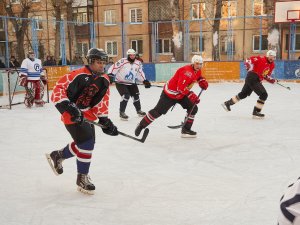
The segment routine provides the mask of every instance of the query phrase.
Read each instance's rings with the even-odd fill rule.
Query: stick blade
[[[149,133],[149,129],[147,127],[144,131],[142,138],[141,137],[140,142],[144,143]]]
[[[183,121],[180,125],[171,126],[167,126],[168,128],[173,129],[177,129],[182,128],[183,124]]]

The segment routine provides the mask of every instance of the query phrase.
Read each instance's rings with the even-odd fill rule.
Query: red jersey
[[[182,67],[178,69],[171,79],[165,84],[164,89],[165,94],[169,97],[173,99],[181,99],[190,92],[190,90],[192,87],[194,83],[203,78],[201,74],[201,70],[195,71],[192,65],[191,64]]]
[[[262,81],[266,76],[269,77],[270,77],[275,66],[274,62],[271,62],[271,63],[268,61],[266,56],[260,57],[262,56],[253,56],[246,60],[245,64],[248,64],[249,67],[248,71],[251,71],[255,73],[259,76],[260,81]]]
[[[62,115],[62,121],[66,124],[73,124],[70,114],[66,112],[66,108],[69,102],[75,103],[79,109],[83,112],[84,117],[90,120],[95,120],[102,116],[108,116],[109,96],[109,79],[108,75],[104,74],[98,75],[92,74],[88,66],[86,66],[79,69],[73,71],[68,74],[66,74],[58,80],[54,88],[51,96],[51,100]]]

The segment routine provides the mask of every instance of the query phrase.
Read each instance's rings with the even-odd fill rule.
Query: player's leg
[[[156,119],[162,115],[162,114],[166,114],[168,111],[177,101],[173,99],[170,99],[163,91],[158,102],[155,107],[148,112],[143,118],[137,126],[135,130],[135,135],[138,136],[144,128],[145,128]]]
[[[262,84],[263,83],[257,82],[255,86],[253,86],[253,90],[259,97],[253,110],[253,118],[264,118],[265,116],[265,115],[261,113],[263,107],[266,100],[267,100],[268,96],[268,94],[266,90]]]
[[[125,114],[125,112],[129,98],[130,98],[130,93],[128,87],[130,85],[127,85],[116,83],[116,87],[118,91],[121,96],[120,106],[119,110],[120,114],[120,118],[123,120],[128,120],[129,117]]]
[[[194,120],[194,118],[198,110],[198,107],[191,102],[187,96],[185,96],[182,100],[178,102],[183,108],[187,110],[185,118],[184,122],[185,121],[186,121],[181,131],[182,137],[195,137],[197,136],[197,132],[191,130]]]
[[[37,107],[43,107],[44,105],[44,101],[42,99],[42,92],[41,88],[42,89],[40,80],[35,81],[33,83],[35,96],[34,97],[34,102]]]
[[[34,84],[33,81],[29,80],[28,81],[25,87],[26,93],[25,91],[25,96],[24,103],[27,108],[31,108],[34,102],[34,98],[35,94]]]
[[[138,115],[142,117],[146,115],[146,113],[141,110],[140,95],[138,87],[136,84],[129,86],[129,88],[130,94],[133,100],[133,104],[135,108]]]

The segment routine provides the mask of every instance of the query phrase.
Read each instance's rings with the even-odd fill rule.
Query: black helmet
[[[104,50],[96,48],[90,48],[88,52],[86,57],[90,64],[91,62],[91,60],[96,59],[100,59],[102,61],[106,61],[107,63],[108,57],[108,56]]]

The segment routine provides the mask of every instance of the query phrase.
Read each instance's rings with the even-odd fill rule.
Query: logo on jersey
[[[266,68],[266,70],[265,68],[262,74],[263,76],[267,76],[269,74],[270,70],[270,68]]]
[[[35,71],[40,71],[40,65],[37,63],[35,63],[34,66]]]
[[[125,76],[125,80],[133,80],[134,75],[133,74],[131,71],[130,73]]]
[[[186,76],[191,78],[192,77],[192,73],[188,71],[187,70],[184,74],[185,76],[186,74]]]

